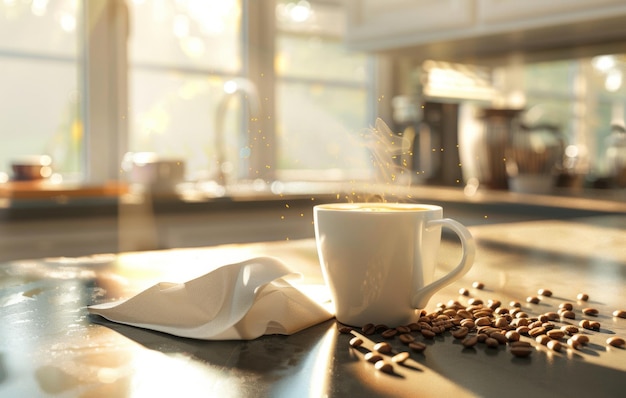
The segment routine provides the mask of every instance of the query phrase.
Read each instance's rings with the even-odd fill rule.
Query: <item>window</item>
[[[11,162],[23,156],[48,153],[53,159],[54,170],[70,176],[81,170],[82,132],[80,117],[77,52],[77,17],[79,13],[79,2],[70,0],[27,1],[0,1],[0,100],[2,108],[0,115],[0,136],[2,140],[0,147],[0,166],[1,180],[6,180],[11,174]]]
[[[226,0],[15,0],[0,2],[0,79],[2,83],[4,111],[0,119],[3,137],[13,138],[0,149],[0,170],[9,175],[8,161],[17,154],[46,153],[52,156],[54,169],[62,178],[96,183],[121,178],[120,162],[125,152],[155,152],[163,156],[185,158],[188,180],[213,179],[220,169],[226,169],[232,179],[308,178],[334,175],[344,177],[366,166],[365,149],[354,145],[360,131],[373,123],[372,66],[368,56],[346,52],[342,46],[343,10],[340,1]],[[229,83],[248,83],[258,94],[261,112],[254,115],[253,90],[230,96]],[[308,18],[294,14],[294,8],[307,11]],[[280,18],[291,7],[291,19]]]

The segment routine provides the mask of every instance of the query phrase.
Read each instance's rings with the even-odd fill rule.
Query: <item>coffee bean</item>
[[[517,301],[511,301],[509,304],[510,307],[514,307],[519,308],[521,307],[521,303]]]
[[[489,333],[489,337],[498,341],[498,343],[503,345],[507,343],[507,341],[508,341],[506,336],[500,332],[494,332],[490,334]]]
[[[511,346],[510,351],[515,357],[524,358],[528,357],[530,356],[532,352],[532,348],[530,347],[522,346],[518,346],[516,347],[512,347]]]
[[[406,333],[410,333],[411,331],[411,329],[407,326],[399,326],[395,328],[400,334]]]
[[[571,319],[575,319],[575,314],[573,311],[569,310],[566,310],[562,312],[561,316],[564,318]]]
[[[484,284],[483,283],[478,281],[474,281],[472,284],[472,287],[476,289],[482,290],[484,288]]]
[[[460,328],[456,330],[451,333],[454,338],[457,339],[461,339],[465,338],[468,334],[469,333],[469,329],[465,327],[460,327]]]
[[[422,329],[420,332],[424,338],[429,339],[433,339],[436,335],[437,334],[433,331],[428,329]]]
[[[515,342],[519,341],[521,336],[520,335],[517,331],[511,330],[507,332],[506,332],[505,336],[509,342]]]
[[[533,304],[537,304],[541,301],[540,300],[537,296],[530,296],[526,298],[526,300],[527,302]]]
[[[351,339],[349,343],[350,345],[351,346],[355,348],[359,347],[363,344],[363,340],[361,338],[355,337]]]
[[[577,299],[583,301],[588,301],[589,297],[588,294],[584,293],[580,293],[577,295]]]
[[[619,348],[625,348],[626,344],[626,342],[623,338],[614,336],[607,339],[606,342],[608,345]]]
[[[419,331],[421,329],[420,325],[416,322],[414,322],[407,325],[407,327],[412,331]]]
[[[378,342],[380,343],[376,343],[373,347],[373,350],[383,354],[387,354],[391,352],[392,350],[392,348],[390,344],[386,342]]]
[[[527,341],[517,341],[519,342],[514,342],[509,345],[512,347],[532,347],[531,343]]]
[[[592,316],[596,316],[600,313],[599,312],[597,309],[593,308],[585,308],[581,311],[586,315]]]
[[[556,330],[549,330],[546,335],[552,339],[558,340],[564,338],[565,334],[566,333],[562,330],[558,330],[554,329]]]
[[[459,288],[459,294],[464,296],[468,296],[470,295],[470,291],[469,290],[465,288],[461,288],[460,290]]]
[[[475,321],[476,326],[490,326],[492,322],[490,318],[486,316],[482,316],[484,317],[477,318]]]
[[[549,340],[551,341],[547,342],[547,347],[552,350],[555,351],[560,352],[562,347],[561,343],[559,341],[555,340]]]
[[[485,339],[485,343],[488,347],[493,348],[495,348],[499,346],[500,343],[495,339],[490,337],[488,337]]]
[[[383,360],[383,356],[376,352],[371,351],[373,352],[369,352],[364,355],[364,359],[369,362],[373,363],[377,363],[379,361]]]
[[[585,329],[591,329],[590,325],[590,321],[586,319],[584,319],[579,322],[579,326]]]
[[[478,343],[484,343],[488,336],[488,335],[483,333],[481,334],[475,335]]]
[[[483,301],[481,299],[477,298],[472,298],[468,300],[468,304],[471,305],[482,305],[483,303]]]
[[[375,333],[376,332],[376,328],[374,324],[370,323],[368,323],[361,328],[362,333],[366,335],[371,335]]]
[[[551,297],[553,292],[547,289],[542,289],[544,288],[540,289],[539,288],[538,293],[539,295],[547,297]]]
[[[597,331],[599,331],[601,327],[601,324],[599,322],[595,321],[591,321],[590,324],[591,329]]]
[[[354,329],[348,326],[342,326],[337,330],[342,334],[350,334],[352,331]]]
[[[409,348],[414,351],[420,353],[426,350],[427,346],[423,343],[419,342],[413,342],[408,345]]]
[[[567,302],[564,302],[559,305],[559,309],[570,311],[573,310],[573,305],[571,303]]]
[[[626,318],[626,310],[615,310],[612,314],[614,317],[625,318]]]
[[[541,326],[537,327],[536,327],[530,330],[529,330],[528,334],[529,336],[534,338],[540,335],[542,335],[546,333],[546,329]]]
[[[528,335],[530,330],[531,329],[527,326],[521,326],[516,329],[516,331],[521,335]]]
[[[390,339],[397,335],[398,333],[396,329],[387,329],[381,333],[381,335],[383,338]]]
[[[391,361],[394,363],[404,363],[410,356],[410,354],[408,352],[404,351],[394,355],[391,359]]]
[[[376,325],[375,326],[375,331],[376,333],[380,333],[390,328],[386,325],[382,324],[378,324]]]
[[[469,319],[463,319],[460,323],[461,326],[465,327],[469,330],[472,330],[476,328],[475,323],[473,320]]]
[[[579,332],[579,328],[573,325],[565,325],[561,327],[561,331],[562,330],[567,334],[571,336]]]
[[[579,350],[582,346],[583,344],[577,340],[573,339],[574,338],[569,338],[567,341],[568,346],[576,350]]]
[[[399,337],[399,339],[402,343],[407,344],[409,344],[415,341],[415,338],[410,334],[401,334]]]
[[[555,326],[553,323],[549,322],[545,322],[541,324],[547,331],[552,330],[556,327]]]
[[[574,334],[570,339],[574,340],[580,343],[581,344],[586,344],[589,342],[589,338],[587,335],[579,334]]]
[[[558,314],[555,312],[548,312],[544,314],[548,319],[548,320],[552,321],[559,320],[560,318],[559,314]]]
[[[390,374],[394,373],[393,365],[383,360],[379,360],[379,361],[375,363],[375,369],[382,372]]]
[[[475,346],[478,342],[478,337],[475,335],[471,335],[473,336],[469,336],[462,340],[462,342],[461,342],[464,347],[469,348]]]
[[[548,342],[552,340],[551,338],[546,335],[540,335],[539,337],[538,335],[535,339],[536,342],[542,345],[547,345]]]
[[[495,324],[494,322],[495,327],[502,329],[507,329],[509,326],[509,321],[505,318],[501,317],[496,319]]]

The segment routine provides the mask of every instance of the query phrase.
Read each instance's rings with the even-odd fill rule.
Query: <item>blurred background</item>
[[[455,187],[466,196],[477,191],[537,193],[560,197],[610,195],[620,201],[626,182],[625,86],[626,5],[620,0],[525,0],[386,0],[0,0],[0,183],[4,209],[48,207],[44,215],[72,202],[74,191],[83,188],[81,199],[112,195],[117,199],[137,185],[154,193],[201,201],[228,195],[228,187],[245,186],[251,192],[285,193],[289,183],[312,183],[298,186],[298,194],[337,193],[313,184],[369,182],[377,176],[370,136],[379,117],[402,146],[389,160],[404,171],[402,183],[412,187]]]

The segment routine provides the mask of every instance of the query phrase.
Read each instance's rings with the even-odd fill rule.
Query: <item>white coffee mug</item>
[[[338,321],[347,325],[362,326],[368,323],[383,324],[392,327],[411,323],[419,318],[419,309],[424,309],[432,295],[438,290],[463,276],[472,266],[475,254],[475,243],[469,231],[457,221],[443,217],[443,207],[431,205],[399,203],[340,203],[314,206],[314,221],[318,254],[324,277],[330,290]],[[461,259],[451,272],[433,282],[437,255],[440,244],[442,227],[446,227],[458,234],[462,247]]]

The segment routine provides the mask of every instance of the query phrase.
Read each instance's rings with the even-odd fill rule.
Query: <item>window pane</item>
[[[49,154],[53,161],[53,172],[65,174],[79,172],[82,142],[82,130],[79,118],[76,53],[76,29],[77,1],[56,0],[47,2],[29,2],[17,1],[0,3],[0,84],[2,88],[0,121],[1,135],[5,139],[0,147],[0,171],[11,175],[10,163],[14,159],[23,155]]]
[[[277,101],[278,117],[279,169],[318,170],[340,169],[346,172],[367,169],[367,152],[360,136],[364,129],[369,126],[364,124],[367,116],[367,92],[363,90],[346,88],[285,82],[278,85]]]
[[[313,36],[309,37],[280,35],[277,39],[276,71],[278,75],[301,78],[324,79],[336,79],[348,82],[355,82],[362,83],[367,79],[367,57],[363,54],[348,52],[342,42]]]
[[[237,73],[241,67],[240,25],[241,17],[241,9],[239,0],[208,1],[204,0],[162,0],[156,1],[134,0],[130,2],[131,22],[131,39],[129,45],[129,56],[133,65],[144,65],[210,69],[220,72]]]
[[[150,151],[165,156],[173,156],[186,159],[187,178],[203,178],[215,171],[216,163],[215,134],[218,104],[225,98],[224,81],[242,71],[241,40],[241,5],[239,0],[206,1],[202,0],[175,0],[145,1],[135,0],[129,3],[130,8],[132,32],[129,41],[129,101],[131,108],[129,135],[129,150],[135,152]],[[234,159],[238,152],[239,138],[236,132],[240,129],[240,102],[232,101],[224,114],[224,134],[227,159]]]

